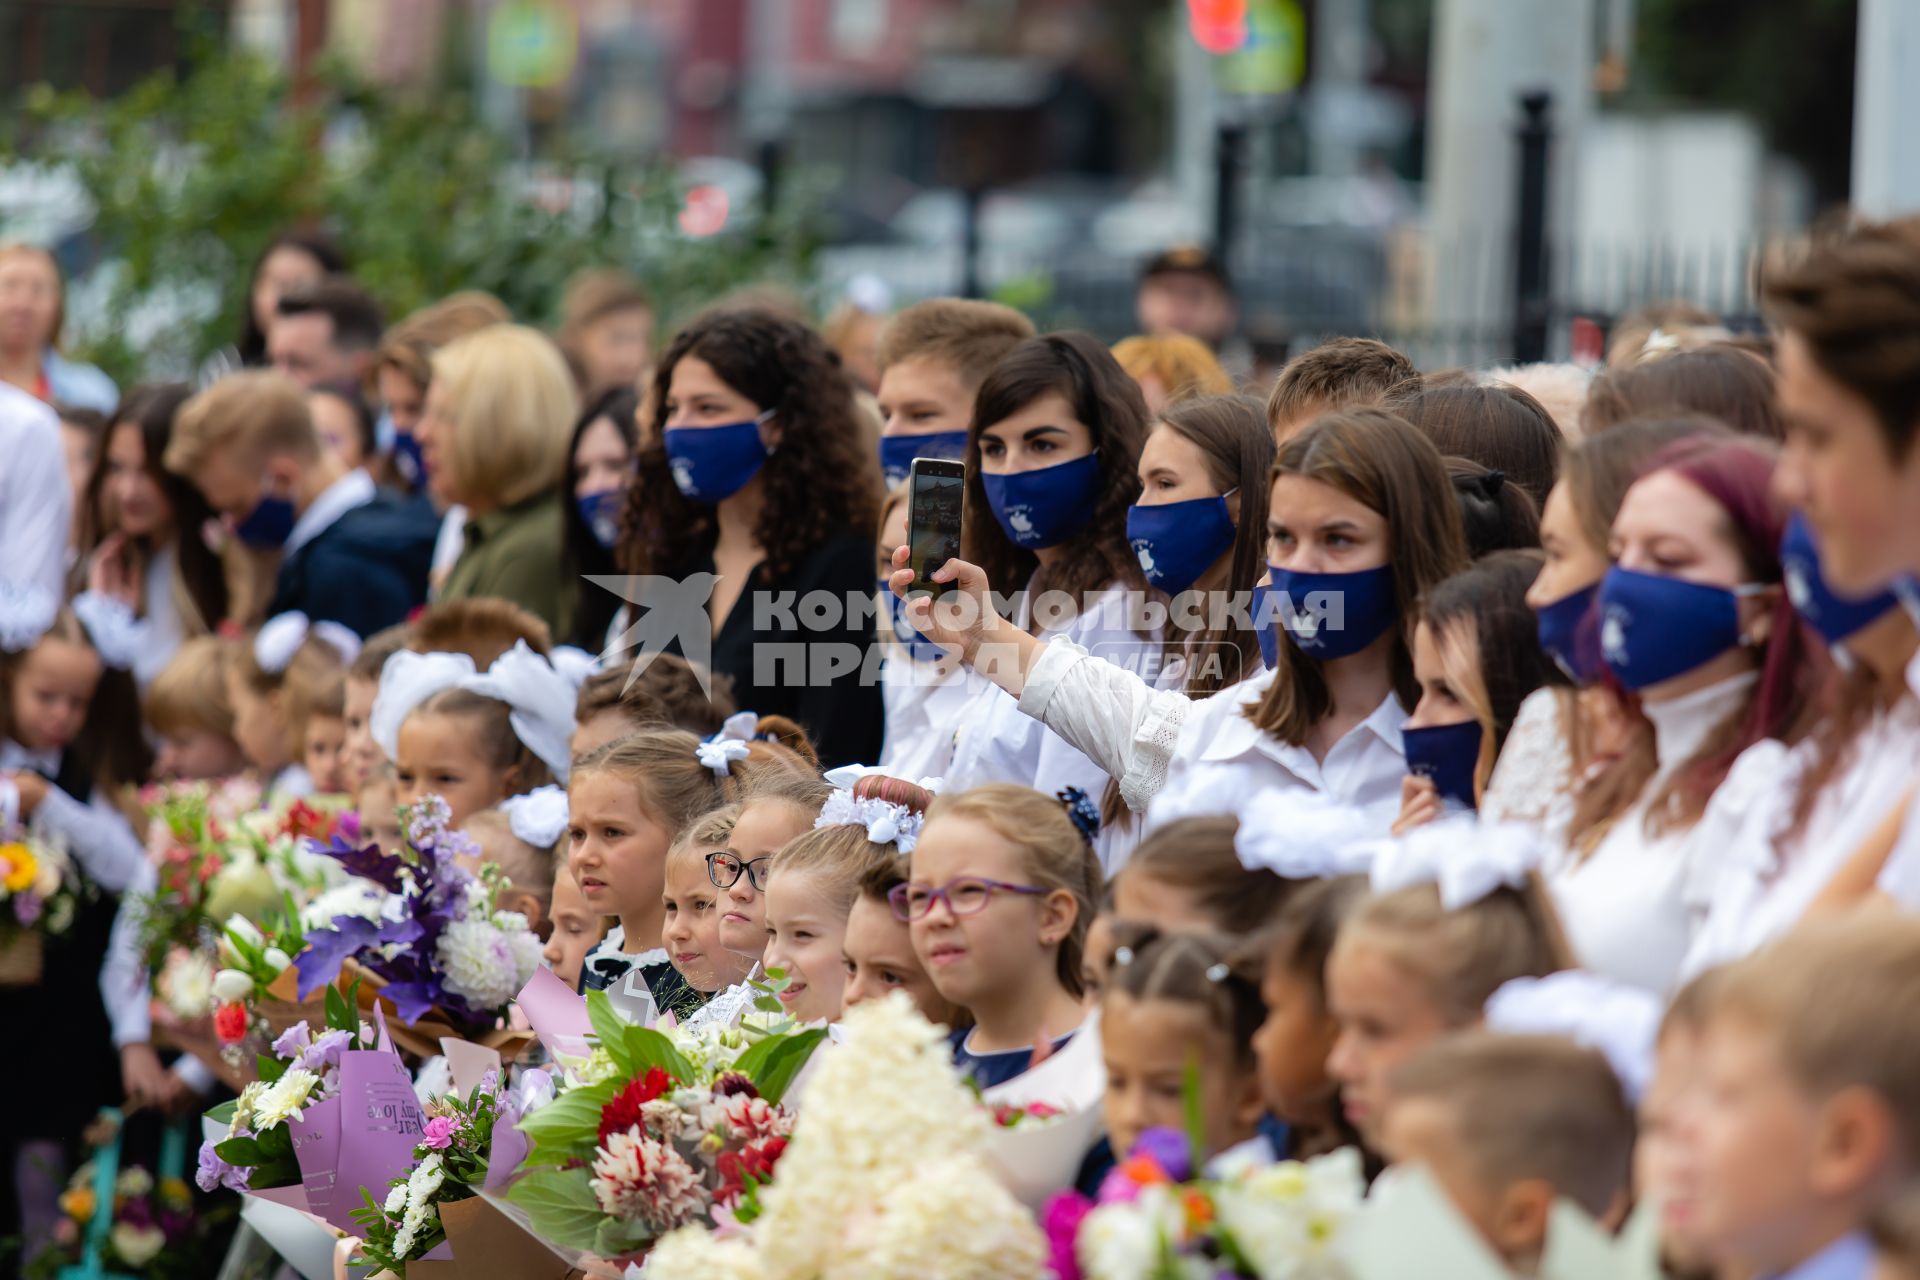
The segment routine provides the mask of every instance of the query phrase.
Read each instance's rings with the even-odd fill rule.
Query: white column
[[[1852,166],[1852,205],[1862,213],[1877,218],[1920,212],[1920,74],[1920,5],[1911,0],[1859,0]]]

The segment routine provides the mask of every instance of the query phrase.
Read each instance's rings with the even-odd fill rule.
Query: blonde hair
[[[511,890],[531,896],[541,905],[543,915],[551,909],[552,885],[556,867],[556,855],[553,847],[542,848],[528,843],[513,833],[510,818],[498,809],[486,809],[471,815],[464,826],[464,831],[478,843],[483,861],[498,866],[504,874]]]
[[[442,455],[455,492],[480,498],[499,506],[511,506],[559,484],[565,474],[573,424],[579,409],[575,384],[562,353],[541,332],[525,326],[494,325],[453,341],[433,356],[433,380],[452,420],[450,447]]]
[[[1853,917],[1812,922],[1716,974],[1707,996],[1707,1024],[1735,1018],[1757,1025],[1776,1043],[1783,1066],[1811,1098],[1820,1099],[1849,1088],[1865,1088],[1879,1097],[1892,1114],[1904,1162],[1920,1159],[1920,980],[1920,922],[1897,916]]]
[[[482,291],[460,291],[410,314],[387,330],[376,354],[372,372],[390,366],[424,392],[431,380],[433,351],[482,328],[511,322],[511,313],[498,299]]]
[[[752,759],[729,762],[724,777],[700,762],[696,752],[700,740],[690,733],[674,729],[645,729],[611,742],[573,761],[570,784],[595,772],[609,774],[635,788],[642,809],[666,831],[670,846],[703,815],[738,800],[741,787],[755,769]]]
[[[1619,1080],[1604,1055],[1563,1038],[1470,1031],[1448,1034],[1424,1048],[1392,1072],[1388,1087],[1391,1107],[1417,1098],[1433,1102],[1448,1112],[1471,1176],[1485,1193],[1496,1194],[1522,1181],[1541,1180],[1598,1219],[1610,1213],[1627,1193],[1635,1133],[1634,1114]]]
[[[226,683],[227,646],[216,636],[207,635],[186,639],[166,666],[156,675],[147,692],[144,713],[149,726],[162,737],[174,737],[183,732],[199,731],[231,738],[235,721]]]
[[[727,848],[744,806],[737,804],[729,804],[709,812],[698,819],[670,846],[665,861],[665,868],[670,873],[686,865],[697,863],[704,871],[706,854]]]
[[[472,740],[488,768],[509,772],[508,796],[523,794],[555,781],[549,766],[522,741],[511,723],[512,710],[506,702],[466,689],[453,686],[427,698],[408,714],[408,719],[437,715],[464,719],[474,728]]]
[[[1063,987],[1076,998],[1085,994],[1083,964],[1088,929],[1095,914],[1103,883],[1102,869],[1090,845],[1059,801],[1025,786],[997,782],[933,800],[926,817],[930,824],[944,817],[968,820],[987,826],[1020,852],[1028,882],[1047,891],[1064,890],[1073,895],[1077,907],[1073,925],[1057,951],[1057,976]]]
[[[338,649],[317,635],[309,634],[280,673],[268,672],[259,665],[254,653],[254,632],[227,643],[225,658],[229,670],[237,670],[247,687],[261,696],[283,694],[282,706],[289,753],[296,761],[304,755],[307,720],[314,714],[341,716],[344,712],[344,679],[347,665]]]
[[[1472,903],[1452,910],[1443,907],[1437,886],[1425,883],[1363,899],[1342,924],[1335,946],[1336,952],[1360,939],[1383,950],[1399,966],[1426,984],[1435,1009],[1450,1026],[1465,1027],[1478,1019],[1488,998],[1504,983],[1521,977],[1541,977],[1577,966],[1546,888],[1537,875],[1531,872],[1523,889],[1503,887]]]
[[[849,914],[865,879],[879,870],[899,864],[900,856],[895,845],[869,841],[864,827],[847,823],[814,828],[789,842],[774,854],[769,870],[770,879],[789,873],[807,872],[824,877],[827,894],[837,918],[843,919]]]
[[[227,455],[241,469],[259,469],[274,455],[290,455],[306,462],[320,457],[320,447],[304,391],[286,376],[270,370],[252,370],[229,374],[185,402],[179,409],[163,460],[166,470],[188,477],[215,454]]]
[[[1118,363],[1138,383],[1151,376],[1162,384],[1170,404],[1194,396],[1228,394],[1234,390],[1233,382],[1211,350],[1196,338],[1179,334],[1128,337],[1113,346],[1112,352]]]
[[[410,625],[404,639],[404,647],[420,653],[444,652],[464,653],[473,659],[477,668],[484,670],[522,640],[536,653],[546,657],[552,649],[551,631],[545,621],[507,600],[495,597],[476,597],[430,604]]]

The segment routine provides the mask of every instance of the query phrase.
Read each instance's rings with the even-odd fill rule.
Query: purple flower
[[[200,1148],[195,1180],[202,1191],[211,1192],[218,1186],[236,1192],[245,1192],[248,1187],[249,1169],[228,1164],[217,1155],[214,1142],[207,1141]]]
[[[448,1116],[436,1116],[426,1121],[425,1134],[420,1145],[442,1150],[450,1146],[457,1126],[456,1120]]]
[[[322,1034],[305,1049],[300,1058],[300,1065],[310,1071],[322,1073],[340,1063],[342,1054],[352,1039],[351,1033],[341,1029],[332,1029]]]
[[[283,1060],[295,1060],[300,1058],[311,1041],[311,1033],[308,1023],[303,1020],[294,1024],[273,1041],[271,1048],[275,1056]]]
[[[27,889],[14,897],[14,913],[19,924],[26,927],[32,927],[42,914],[43,904],[39,895]]]
[[[1082,1280],[1075,1247],[1078,1232],[1082,1223],[1095,1207],[1094,1203],[1078,1192],[1068,1191],[1055,1195],[1046,1207],[1041,1224],[1047,1239],[1052,1270],[1057,1280]]]
[[[1175,1182],[1186,1182],[1192,1175],[1191,1147],[1187,1137],[1175,1130],[1163,1127],[1145,1129],[1136,1141],[1129,1155],[1144,1155],[1152,1159]]]

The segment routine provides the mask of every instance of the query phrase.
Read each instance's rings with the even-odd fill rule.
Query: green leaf
[[[237,1107],[238,1099],[230,1099],[213,1107],[205,1113],[206,1117],[214,1122],[231,1126]]]
[[[293,1151],[291,1133],[286,1125],[277,1125],[264,1130],[254,1137],[260,1145],[261,1151],[270,1159],[283,1157],[291,1158]]]
[[[670,1037],[654,1029],[624,1025],[624,1044],[626,1052],[634,1061],[628,1075],[634,1078],[642,1076],[651,1068],[660,1067],[675,1082],[681,1084],[694,1084],[695,1070],[674,1045]]]
[[[282,1062],[269,1054],[262,1053],[256,1055],[256,1065],[258,1076],[263,1083],[271,1084],[280,1080],[287,1069],[288,1064]]]
[[[229,1165],[252,1168],[262,1165],[267,1159],[256,1139],[251,1137],[232,1137],[220,1141],[214,1148],[216,1155]]]
[[[329,1029],[357,1031],[357,1021],[349,1010],[344,997],[336,986],[330,985],[325,988],[324,1006],[326,1023]]]
[[[635,1073],[636,1067],[625,1038],[625,1032],[631,1025],[614,1010],[610,1000],[603,991],[590,991],[586,997],[587,1010],[598,1045],[607,1052],[617,1069],[625,1076]]]
[[[768,1103],[778,1104],[793,1081],[828,1032],[823,1028],[815,1028],[795,1035],[771,1037],[749,1047],[736,1062],[735,1070],[747,1075]]]
[[[569,1090],[519,1123],[519,1128],[531,1140],[528,1162],[532,1164],[557,1163],[590,1156],[596,1144],[601,1110],[622,1086],[617,1080]]]
[[[555,1243],[582,1249],[594,1249],[598,1241],[598,1228],[604,1216],[591,1189],[589,1173],[584,1167],[564,1170],[545,1169],[533,1171],[520,1178],[508,1191],[508,1199],[528,1212],[531,1227],[539,1235]]]
[[[593,1251],[603,1257],[614,1258],[637,1252],[655,1238],[654,1232],[643,1223],[603,1217],[596,1232]]]

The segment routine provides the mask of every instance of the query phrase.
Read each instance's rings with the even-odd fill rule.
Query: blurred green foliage
[[[90,234],[108,267],[99,320],[74,348],[124,383],[145,376],[180,376],[239,337],[253,263],[277,233],[294,226],[319,226],[334,236],[392,320],[457,288],[488,289],[528,323],[549,322],[567,277],[586,266],[617,265],[633,271],[654,295],[663,333],[713,299],[749,283],[804,284],[815,242],[806,194],[789,188],[777,215],[734,207],[721,233],[697,239],[679,230],[686,185],[667,164],[618,162],[585,154],[551,155],[529,165],[481,118],[471,96],[457,89],[424,93],[372,88],[334,64],[321,68],[306,101],[298,103],[282,70],[249,53],[209,50],[183,78],[161,71],[112,101],[37,88],[24,95],[0,158],[69,165],[95,208]]]

